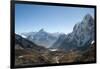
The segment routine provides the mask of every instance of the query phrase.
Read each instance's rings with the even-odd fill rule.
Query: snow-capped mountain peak
[[[73,27],[73,31],[70,33],[65,36],[67,37],[63,37],[66,39],[62,40],[60,36],[59,38],[60,39],[55,42],[57,43],[52,46],[56,46],[53,48],[57,47],[55,48],[66,49],[64,50],[68,49],[67,50],[77,47],[89,46],[91,43],[93,39],[94,41],[94,21],[93,17],[89,14],[87,14],[83,19],[82,21],[74,25],[76,26]]]
[[[45,30],[43,28],[38,31],[40,32],[45,32]]]
[[[23,37],[24,37],[38,45],[45,46],[47,48],[51,46],[52,46],[52,45],[58,38],[60,34],[52,33],[50,33],[46,32],[43,28],[41,29],[37,32],[24,33],[20,35]]]

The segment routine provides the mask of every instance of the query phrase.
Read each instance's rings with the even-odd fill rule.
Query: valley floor
[[[49,64],[53,64],[58,63],[56,64],[63,63],[67,63],[82,62],[94,62],[96,58],[95,57],[95,47],[93,44],[91,47],[87,48],[88,49],[82,52],[78,51],[74,51],[72,50],[68,52],[58,51],[49,51],[41,53],[39,53],[33,50],[32,51],[23,49],[16,49],[15,52],[16,52],[15,55],[15,66],[17,66],[21,65],[19,66],[23,65],[21,66],[26,65],[24,66],[30,65],[34,65]]]

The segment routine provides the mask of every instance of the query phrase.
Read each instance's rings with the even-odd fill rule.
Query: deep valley
[[[88,62],[95,62],[96,58],[95,49],[96,51],[95,47],[96,49],[95,40],[95,35],[94,30],[95,32],[94,25],[94,20],[90,14],[87,14],[83,19],[82,21],[76,24],[75,25],[73,28],[72,32],[67,34],[57,33],[49,33],[45,31],[44,30],[44,29],[39,30],[41,31],[36,32],[32,32],[19,34],[15,34],[15,66],[23,66],[34,65],[51,64],[67,63]]]

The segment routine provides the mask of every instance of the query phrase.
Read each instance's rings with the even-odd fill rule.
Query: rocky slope
[[[45,58],[41,55],[46,53],[48,53],[46,52],[50,51],[42,46],[39,46],[28,40],[24,38],[19,35],[15,34],[15,66],[20,66],[29,65],[42,64],[49,63],[48,60],[44,59]]]
[[[64,35],[59,37],[57,41],[56,41],[52,47],[65,50],[68,50],[76,48],[80,47],[78,48],[85,47],[89,46],[94,39],[94,20],[90,14],[87,14],[83,19],[82,21],[76,24],[75,25],[72,32],[68,34],[65,36]]]

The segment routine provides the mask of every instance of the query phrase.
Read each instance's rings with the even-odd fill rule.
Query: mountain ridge
[[[58,38],[60,34],[61,33],[49,33],[44,30],[45,29],[41,29],[37,32],[25,33],[20,34],[22,35],[20,36],[26,36],[27,39],[33,42],[38,45],[41,45],[47,48],[51,46],[52,46],[52,45]]]
[[[89,45],[87,44],[94,40],[94,21],[93,17],[89,14],[86,15],[85,15],[82,21],[78,23],[75,24],[71,33],[66,34],[58,33],[50,33],[46,32],[43,28],[41,29],[37,32],[22,33],[21,36],[22,36],[35,43],[35,44],[43,46],[47,48],[61,48],[62,49],[64,45],[64,49],[65,47],[68,48],[70,47],[66,46],[67,45],[68,45],[73,48],[76,46],[76,47],[80,47],[85,45],[85,44]]]
[[[57,48],[62,49],[68,50],[69,49],[77,47],[81,47],[85,45],[88,46],[94,39],[94,20],[90,14],[87,14],[80,23],[75,24],[74,28],[73,26],[73,31],[71,33],[67,34],[65,38],[64,39],[61,44],[59,44],[58,43],[59,47],[58,45]],[[55,43],[52,47],[56,46],[58,42],[59,43],[59,41],[62,41],[58,38],[62,38],[61,37],[57,38],[59,39],[56,43],[55,41],[56,45]]]

